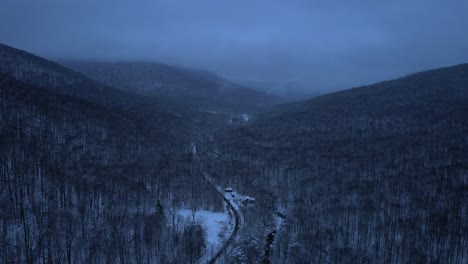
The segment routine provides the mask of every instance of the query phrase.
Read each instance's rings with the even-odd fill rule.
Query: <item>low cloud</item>
[[[418,0],[410,1],[397,0],[382,4],[375,1],[299,1],[251,0],[223,1],[211,0],[189,1],[150,0],[146,1],[38,0],[5,0],[0,5],[0,42],[24,49],[52,59],[135,60],[157,61],[210,70],[237,81],[262,84],[309,93],[332,91],[386,79],[421,70],[468,62],[468,33],[467,1]]]

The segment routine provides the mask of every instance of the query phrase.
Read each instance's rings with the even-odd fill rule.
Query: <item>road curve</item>
[[[224,245],[220,249],[215,256],[214,255],[208,263],[208,264],[212,264],[216,263],[219,258],[225,253],[227,249],[234,241],[240,228],[241,220],[239,213],[235,207],[233,206],[231,201],[225,197],[224,193],[218,190],[214,184],[207,178],[205,174],[203,176],[206,181],[219,193],[226,202],[233,213],[235,217],[235,224],[234,229],[229,238]]]

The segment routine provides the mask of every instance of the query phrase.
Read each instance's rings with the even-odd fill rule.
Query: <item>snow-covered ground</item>
[[[246,207],[253,206],[255,202],[255,198],[248,196],[242,195],[234,191],[232,192],[225,192],[224,197],[225,195],[225,198],[231,201],[231,203],[235,209],[239,211],[240,209],[240,207]]]
[[[249,114],[243,113],[243,114],[232,116],[230,120],[229,121],[230,124],[237,123],[242,123],[242,122],[246,123],[250,121],[251,117]]]
[[[202,210],[198,210],[195,214],[195,221],[201,224],[204,228],[206,232],[206,253],[207,257],[211,257],[221,248],[224,243],[224,240],[228,238],[232,232],[234,227],[234,219],[226,212],[215,212]],[[182,217],[188,221],[192,221],[192,211],[188,209],[180,209],[177,214]]]
[[[275,214],[274,216],[275,226],[275,230],[279,231],[282,227],[282,225],[285,219]]]
[[[240,208],[242,204],[243,199],[254,199],[250,197],[237,194],[231,187],[227,187],[223,188],[220,186],[215,184],[212,178],[206,173],[204,173],[204,177],[220,194],[224,196],[225,200],[227,200],[225,208],[229,212],[230,220],[229,232],[229,236],[226,236],[227,241],[233,236],[232,238],[236,239],[235,235],[237,234],[237,228],[241,228],[240,227],[244,221],[244,217]],[[208,256],[209,254],[208,253],[197,262],[200,264],[209,262]],[[219,249],[224,251],[229,248],[229,244],[226,244],[222,247]],[[212,253],[211,256],[215,256]]]
[[[191,146],[191,151],[193,155],[196,155],[197,153],[197,148],[195,143],[192,143]]]

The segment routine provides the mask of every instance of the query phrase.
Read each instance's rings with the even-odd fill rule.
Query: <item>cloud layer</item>
[[[312,93],[337,90],[390,78],[420,70],[468,62],[468,0],[423,0],[366,1],[238,0],[234,1],[204,0],[151,0],[143,1],[99,0],[4,0],[0,4],[0,41],[54,59],[134,60],[159,61],[215,71],[229,78],[241,81],[271,85]]]

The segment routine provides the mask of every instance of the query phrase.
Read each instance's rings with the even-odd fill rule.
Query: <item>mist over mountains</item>
[[[149,1],[141,0],[133,4],[120,0],[63,2],[54,0],[31,1],[27,0],[5,0],[0,11],[0,24],[7,25],[0,28],[1,42],[55,60],[140,61],[159,62],[214,72],[226,78],[242,84],[261,83],[282,86],[288,83],[295,83],[288,89],[290,93],[320,94],[395,78],[414,72],[453,65],[468,61],[468,38],[465,33],[467,24],[466,18],[467,2],[463,0],[452,0],[448,3],[437,0],[415,0],[410,3],[400,0],[377,4],[373,1],[309,1],[295,0],[286,2],[265,0],[248,1],[244,0],[228,3],[212,0],[171,2],[160,0]]]
[[[468,66],[467,1],[426,0],[381,2],[369,1],[269,1],[265,0],[225,2],[211,0],[189,1],[107,1],[7,0],[0,3],[0,263],[113,263],[126,264],[179,263],[207,264],[402,263],[468,263]]]
[[[391,263],[426,262],[462,263],[468,255],[467,189],[468,161],[466,154],[468,127],[468,65],[464,64],[414,74],[393,80],[333,93],[294,103],[277,104],[281,99],[226,80],[214,74],[153,63],[61,62],[71,69],[40,57],[5,45],[0,45],[0,96],[1,198],[2,261],[14,263],[74,262],[165,263],[312,263],[387,262]]]
[[[235,110],[241,108],[253,109],[264,106],[270,106],[283,100],[278,96],[267,94],[229,81],[213,73],[186,69],[157,63],[149,63],[137,62],[133,63],[117,62],[97,62],[69,61],[62,64],[87,75],[94,79],[126,91],[137,93],[142,95],[160,97],[183,101],[188,105],[192,105],[201,109],[210,110],[214,110],[225,107]]]

